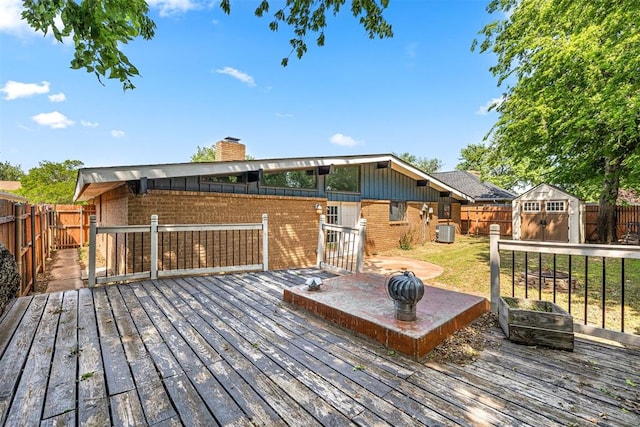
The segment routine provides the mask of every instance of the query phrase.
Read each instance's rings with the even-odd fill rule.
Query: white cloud
[[[30,27],[26,21],[21,19],[21,13],[23,9],[22,0],[2,0],[0,3],[0,33],[5,33],[16,36],[21,36],[29,34],[34,34],[35,30]]]
[[[160,10],[160,16],[168,16],[181,13],[187,12],[187,11],[200,8],[200,5],[196,2],[189,0],[147,0],[147,4],[151,7],[156,8]]]
[[[63,114],[56,111],[49,113],[43,113],[33,116],[32,119],[34,121],[38,124],[42,126],[48,126],[54,129],[60,129],[65,128],[74,124],[74,121],[70,120]]]
[[[80,124],[84,127],[94,128],[99,126],[99,123],[97,122],[91,122],[83,120],[82,121],[81,119]]]
[[[66,95],[65,97],[64,93],[59,93],[57,94],[53,94],[48,96],[48,97],[50,101],[55,103],[62,102],[66,100]]]
[[[336,133],[330,138],[330,142],[333,144],[347,147],[351,147],[364,144],[364,141],[358,141],[351,137],[340,133]]]
[[[111,130],[111,136],[114,138],[121,138],[125,136],[125,132],[121,130]]]
[[[215,70],[216,73],[228,75],[237,79],[251,87],[255,87],[256,85],[254,79],[249,75],[234,68],[226,66],[225,68]]]
[[[489,111],[490,107],[494,112],[497,107],[498,107],[504,102],[504,98],[503,97],[499,98],[492,98],[491,100],[487,101],[485,105],[481,106],[476,112],[476,114],[481,115],[485,115],[489,113]]]
[[[287,113],[276,113],[276,117],[281,118],[292,118],[293,116],[293,114]]]
[[[23,83],[10,80],[0,90],[0,92],[3,92],[7,95],[3,98],[6,100],[12,100],[25,97],[30,97],[34,95],[48,93],[50,84],[49,82],[44,81],[39,85],[35,83]]]

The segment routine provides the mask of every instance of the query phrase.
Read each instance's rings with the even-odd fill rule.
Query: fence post
[[[266,213],[262,215],[263,243],[262,241],[263,246],[262,250],[263,254],[263,271],[268,271],[269,267],[268,262],[269,257],[268,250],[268,216]]]
[[[321,214],[319,220],[318,244],[317,253],[317,268],[321,268],[323,260],[325,248],[325,243],[323,226],[324,226],[327,217],[323,214]]]
[[[150,236],[150,276],[151,280],[157,279],[158,275],[158,215],[156,214],[151,215]]]
[[[500,296],[500,257],[499,250],[500,228],[499,224],[491,224],[490,227],[490,297],[491,311],[497,314],[498,310],[498,303]]]
[[[90,219],[89,248],[89,260],[88,283],[88,287],[94,287],[96,283],[96,245],[97,241],[96,234],[97,236],[96,216],[91,214]]]
[[[44,274],[46,270],[46,244],[45,239],[46,239],[45,235],[46,225],[45,220],[46,222],[46,215],[44,214],[43,207],[39,206],[38,210],[39,214],[40,232],[40,246],[41,256],[42,270]]]
[[[79,231],[80,229],[79,241],[80,247],[83,247],[84,243],[84,236],[83,217],[83,208],[81,204],[79,211]]]
[[[363,270],[364,256],[366,240],[366,225],[367,221],[364,217],[359,220],[358,227],[359,232],[358,235],[358,249],[356,265],[356,273],[361,273]]]
[[[23,245],[23,229],[24,225],[22,217],[25,205],[18,203],[14,205],[15,229],[15,259],[17,264],[17,268],[21,278],[20,293],[21,296],[25,286],[25,275],[23,271],[22,249]]]
[[[31,263],[32,285],[32,289],[35,290],[37,282],[37,256],[36,221],[35,215],[36,211],[36,207],[32,205],[30,207],[30,215],[31,243]]]

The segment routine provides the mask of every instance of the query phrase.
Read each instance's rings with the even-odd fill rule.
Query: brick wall
[[[399,247],[401,238],[406,235],[413,244],[418,244],[422,243],[424,222],[420,215],[423,204],[422,202],[408,202],[405,218],[405,221],[389,221],[389,201],[381,200],[363,200],[361,203],[361,216],[367,219],[366,244],[366,255],[373,255],[383,251]],[[430,222],[425,229],[425,239],[430,241],[435,235],[435,225],[437,222],[437,217],[433,214]],[[437,213],[437,202],[427,203]]]
[[[320,203],[326,209],[325,199],[213,193],[155,190],[151,190],[148,194],[141,196],[129,196],[128,205],[128,223],[132,225],[149,223],[151,214],[158,214],[159,224],[208,224],[231,223],[261,223],[263,213],[268,214],[269,228],[269,269],[277,269],[309,266],[316,264],[316,254],[319,217],[313,205]]]
[[[103,194],[92,201],[96,208],[96,218],[98,226],[115,225],[127,225],[128,217],[128,207],[129,191],[127,186],[124,183],[122,186]],[[124,241],[123,236],[119,236],[117,242],[114,234],[107,234],[109,235],[99,234],[96,240],[96,246],[97,252],[108,264],[109,269],[115,274],[124,272]],[[119,256],[116,262],[116,253]]]
[[[243,144],[238,142],[222,140],[216,143],[216,148],[215,146],[216,154],[215,152],[216,161],[236,161],[245,160],[246,156],[246,146]]]

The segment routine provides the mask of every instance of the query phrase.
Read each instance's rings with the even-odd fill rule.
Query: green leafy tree
[[[211,162],[215,161],[215,144],[207,147],[203,147],[197,146],[196,153],[193,154],[190,159],[191,162]]]
[[[19,181],[24,175],[24,173],[20,166],[21,165],[13,165],[7,161],[3,162],[0,162],[0,181]]]
[[[393,153],[393,154],[401,159],[426,173],[432,173],[437,172],[441,169],[442,165],[441,160],[434,158],[428,159],[430,158],[420,157],[416,156],[407,152],[401,154]]]
[[[481,143],[476,144],[470,144],[461,150],[459,159],[461,162],[456,165],[456,170],[460,170],[467,171],[471,170],[479,172],[481,179],[489,182],[506,189],[519,192],[523,189],[541,181],[541,177],[538,169],[529,167],[529,162],[525,159],[515,163],[509,161],[511,160],[504,156],[498,150]]]
[[[640,41],[640,8],[635,0],[592,0],[588,2],[561,0],[493,0],[488,7],[489,12],[499,12],[500,19],[484,27],[479,48],[482,52],[491,51],[497,56],[497,64],[490,69],[498,80],[498,84],[507,86],[504,101],[496,108],[500,115],[491,133],[492,142],[491,149],[496,150],[512,164],[526,162],[529,168],[536,169],[544,181],[563,187],[586,199],[597,195],[599,202],[598,227],[599,241],[616,242],[615,204],[619,188],[634,188],[640,184],[639,164],[640,158]]]
[[[96,0],[92,1],[66,0],[49,1],[37,0],[23,0],[24,9],[22,16],[36,31],[51,32],[58,41],[62,42],[64,37],[72,35],[75,46],[75,54],[70,66],[75,69],[85,68],[87,72],[94,73],[100,82],[104,77],[118,79],[125,89],[134,89],[132,78],[140,73],[123,52],[124,45],[139,37],[149,41],[155,34],[156,24],[149,16],[149,8],[145,0]],[[307,38],[313,36],[318,47],[324,45],[328,14],[338,15],[347,0],[288,0],[274,12],[268,25],[272,31],[278,31],[281,24],[291,28],[293,35],[290,41],[291,51],[281,62],[283,66],[287,66],[289,58],[294,52],[299,59],[307,52]],[[363,27],[370,38],[393,37],[392,27],[382,16],[390,0],[351,0],[350,11]],[[254,12],[257,17],[262,17],[269,13],[270,3],[266,0],[260,0]],[[221,0],[219,4],[224,13],[231,13],[231,0]]]
[[[46,161],[40,162],[38,167],[30,169],[27,175],[25,175],[21,181],[22,187],[19,191],[19,194],[29,199],[31,203],[65,204],[73,203],[73,199],[78,169],[83,166],[83,162],[76,160],[66,160],[61,163]]]

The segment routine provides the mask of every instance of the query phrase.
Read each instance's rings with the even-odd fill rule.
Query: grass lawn
[[[396,249],[383,253],[387,255],[403,256],[429,262],[443,267],[445,273],[432,280],[430,284],[488,297],[490,292],[489,251],[489,239],[485,237],[473,237],[457,235],[454,244],[429,242],[424,245],[415,245],[409,250]],[[604,294],[605,320],[605,328],[621,331],[622,323],[621,299],[622,295],[622,265],[620,259],[587,258],[574,255],[571,259],[571,274],[577,285],[571,295],[571,312],[576,322],[584,323],[584,301],[587,297],[587,324],[602,327],[602,298]],[[624,332],[640,334],[640,260],[624,260]],[[502,295],[512,296],[512,252],[503,252],[501,256],[501,273]],[[527,269],[530,279],[538,274],[538,270],[553,270],[554,260],[552,255],[546,254],[539,258],[537,254],[529,253]],[[526,271],[524,253],[517,253],[515,257],[515,273],[516,281],[513,292],[516,297],[525,298],[524,279],[517,283],[517,278]],[[554,297],[553,289],[541,289],[542,300],[554,301],[563,308],[569,309],[568,291],[557,290]],[[569,273],[569,257],[557,255],[555,259],[556,270]],[[528,294],[529,299],[538,299],[540,291],[536,281],[535,286],[529,285]],[[605,277],[606,291],[602,292],[602,281]]]

